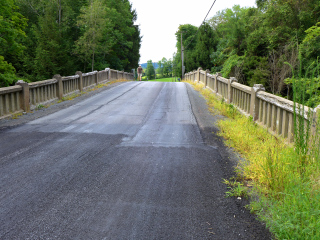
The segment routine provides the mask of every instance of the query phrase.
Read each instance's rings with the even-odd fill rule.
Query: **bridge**
[[[247,203],[242,199],[225,198],[226,187],[222,182],[222,178],[229,178],[232,174],[236,158],[223,144],[220,138],[213,133],[217,131],[215,122],[220,116],[210,116],[205,100],[186,83],[170,83],[129,81],[112,85],[88,93],[67,103],[63,102],[21,116],[17,120],[0,120],[0,210],[0,239],[200,239],[270,239],[270,233],[242,206]],[[122,78],[132,79],[133,75],[107,69],[102,71],[85,74],[78,72],[75,76],[63,77],[57,75],[52,79],[29,84],[21,82],[12,87],[0,89],[1,103],[1,115],[6,116],[35,109],[40,105],[49,103],[109,81]]]

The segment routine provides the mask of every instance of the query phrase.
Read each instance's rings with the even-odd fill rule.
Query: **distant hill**
[[[141,67],[145,69],[147,68],[147,63],[143,63],[139,65],[143,66]],[[157,69],[158,67],[158,63],[153,63],[154,68]]]

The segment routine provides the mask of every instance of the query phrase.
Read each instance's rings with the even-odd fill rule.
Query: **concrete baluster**
[[[29,87],[28,83],[24,82],[23,80],[19,80],[16,84],[22,87],[22,93],[20,97],[20,105],[22,109],[26,112],[29,112],[30,110],[30,98]]]
[[[217,72],[214,78],[214,92],[217,93],[218,93],[218,77],[221,77],[223,75],[219,72]]]
[[[210,70],[208,69],[206,69],[204,80],[204,84],[206,88],[207,84],[207,82],[208,76],[207,76],[210,72]]]
[[[260,91],[265,91],[265,89],[263,85],[261,84],[254,84],[254,85],[251,89],[251,101],[250,114],[255,122],[258,118],[259,114],[259,102],[257,97],[257,93]]]
[[[228,79],[228,96],[227,103],[229,104],[233,102],[233,98],[232,85],[233,82],[238,82],[238,80],[234,77],[230,77],[232,78]]]
[[[287,138],[289,143],[295,142],[294,141],[294,115],[293,113],[289,113],[288,129],[288,136]]]

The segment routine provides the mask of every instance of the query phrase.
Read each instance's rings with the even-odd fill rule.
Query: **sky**
[[[149,59],[156,63],[164,57],[168,59],[173,57],[173,53],[176,52],[176,39],[175,34],[177,31],[180,24],[191,24],[198,27],[200,26],[211,6],[214,0],[198,0],[194,1],[182,0],[163,0],[159,1],[151,0],[129,0],[132,4],[133,9],[136,9],[138,18],[135,24],[140,25],[142,40],[140,51],[140,55],[141,55],[139,63],[146,63]],[[217,12],[238,4],[242,7],[249,7],[256,6],[255,0],[216,0],[216,1],[207,19],[209,19],[214,16]]]

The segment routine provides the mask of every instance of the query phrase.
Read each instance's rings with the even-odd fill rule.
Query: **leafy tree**
[[[173,63],[172,59],[168,59],[170,60],[167,60],[166,65],[166,77],[168,77],[172,76],[173,68],[172,63],[173,65]]]
[[[204,69],[211,69],[212,65],[212,62],[210,58],[210,54],[208,55],[207,53],[211,53],[215,51],[216,49],[216,44],[217,42],[215,34],[213,30],[209,24],[208,23],[204,23],[200,28],[199,30],[198,37],[194,51],[192,55],[193,62],[195,62],[198,66],[203,68]]]
[[[84,0],[66,0],[62,1],[52,0],[45,1],[33,0],[16,0],[22,14],[30,20],[26,32],[28,37],[24,42],[26,49],[23,55],[19,60],[15,62],[19,70],[18,74],[22,75],[32,80],[42,80],[46,78],[51,78],[53,74],[69,75],[74,74],[75,70],[80,70],[81,66],[78,57],[73,54],[73,50],[75,42],[80,36],[80,30],[76,23],[77,17],[80,13],[80,8],[87,2]]]
[[[27,38],[15,38],[20,45],[25,46],[25,50],[19,55],[10,53],[4,56],[6,62],[10,63],[18,70],[17,74],[33,81],[51,78],[53,74],[69,75],[73,74],[77,70],[87,71],[92,70],[93,60],[94,59],[94,68],[99,69],[110,67],[116,69],[129,71],[133,68],[137,67],[140,56],[139,52],[141,44],[140,28],[134,25],[137,15],[135,11],[128,0],[59,0],[49,0],[45,1],[35,0],[15,0],[19,8],[19,13],[26,17],[29,21],[25,30]],[[105,27],[101,32],[99,41],[95,41],[96,46],[93,59],[92,51],[85,52],[79,45],[84,44],[85,40],[97,40],[96,36],[90,39],[87,25],[81,24],[77,24],[84,20],[84,9],[88,11],[93,3],[101,2],[102,8],[97,11],[105,10],[104,14],[100,13],[99,20]],[[83,49],[88,49],[86,45]]]
[[[320,2],[317,0],[257,0],[257,8],[242,8],[236,5],[230,9],[226,9],[217,13],[212,19],[208,20],[207,24],[201,26],[191,48],[185,51],[186,58],[185,63],[187,72],[199,67],[206,68],[211,68],[212,72],[216,72],[220,71],[226,77],[234,76],[242,83],[249,85],[260,83],[264,84],[267,90],[277,94],[287,95],[290,98],[289,89],[285,82],[286,78],[291,77],[292,72],[289,66],[284,63],[288,62],[295,70],[299,64],[298,56],[300,51],[303,57],[300,61],[303,66],[309,66],[316,61],[320,53],[319,37],[318,27],[315,23],[320,22]],[[181,25],[176,34],[178,52],[173,59],[178,62],[177,69],[181,75],[181,59],[180,34],[187,26],[190,30],[191,26]],[[184,46],[186,46],[184,36],[183,38]]]
[[[152,60],[148,60],[147,63],[146,74],[148,79],[150,80],[155,78],[155,71]]]
[[[104,0],[106,6],[107,6],[112,10],[108,13],[108,17],[113,24],[112,31],[108,35],[108,39],[114,43],[110,50],[109,54],[103,54],[100,56],[103,60],[107,62],[111,68],[124,70],[129,71],[134,68],[138,67],[139,54],[139,50],[141,42],[140,32],[139,27],[134,25],[135,20],[137,19],[137,15],[135,10],[132,10],[132,6],[129,0],[124,0],[120,1],[116,0]],[[136,54],[133,58],[132,54]]]
[[[164,56],[161,61],[162,63],[162,72],[164,77],[168,77],[169,76],[170,68],[170,64],[166,58]]]
[[[140,35],[140,31],[139,26],[135,25],[133,26],[136,29],[129,39],[131,42],[132,40],[132,48],[131,46],[128,56],[127,54],[128,60],[128,64],[126,67],[126,71],[130,71],[131,69],[135,69],[139,66],[138,65],[140,58],[140,53],[141,41],[142,37]]]
[[[24,30],[27,24],[27,19],[22,16],[18,11],[18,7],[14,4],[14,0],[2,0],[0,7],[0,55],[10,58],[10,55],[18,55],[23,51],[24,47],[20,41],[26,36]]]
[[[181,54],[181,32],[182,34],[182,44],[184,47],[184,64],[186,68],[186,72],[191,71],[197,68],[196,63],[195,64],[191,58],[191,57],[197,41],[196,34],[198,28],[190,24],[186,24],[184,25],[180,25],[175,35],[177,40],[176,46],[177,48],[177,52],[175,56],[176,69],[178,77],[179,76],[181,76],[182,72],[181,65],[182,67]]]
[[[23,51],[24,47],[21,43],[22,39],[26,36],[24,30],[27,23],[27,19],[22,16],[18,11],[18,8],[15,4],[13,0],[2,0],[0,7],[0,86],[7,86],[13,83],[16,79],[15,73],[15,69],[11,63],[14,58],[21,56]]]
[[[110,45],[105,42],[102,42],[103,38],[103,32],[107,29],[111,28],[110,24],[106,25],[109,21],[106,18],[107,12],[106,8],[101,0],[91,0],[90,6],[85,6],[81,8],[81,13],[77,23],[79,27],[83,30],[83,34],[76,42],[76,47],[75,52],[82,56],[84,61],[88,61],[88,59],[91,59],[91,70],[94,71],[95,54],[102,52],[107,52],[110,47]]]
[[[159,62],[158,60],[158,64],[157,73],[160,74],[161,79],[163,76],[163,64],[161,59]]]
[[[161,78],[164,77],[168,77],[172,76],[173,66],[172,68],[173,61],[171,59],[167,60],[164,56],[161,61],[160,59],[159,63],[158,61],[158,66],[157,71]]]
[[[300,46],[300,50],[304,58],[305,59],[309,59],[309,61],[307,61],[306,65],[309,65],[317,59],[320,55],[320,22],[318,22],[318,23],[311,27],[305,31],[307,35],[306,36]]]
[[[13,84],[17,79],[17,78],[15,74],[16,72],[14,67],[9,63],[5,61],[3,56],[0,56],[0,87],[6,87]]]
[[[45,0],[2,0],[0,7],[0,61],[2,78],[7,72],[6,82],[2,81],[1,85],[13,84],[15,75],[34,81],[50,78],[55,74],[71,75],[77,70],[85,71],[109,67],[119,70],[131,71],[132,68],[137,68],[140,55],[141,39],[139,26],[134,25],[137,15],[129,0]]]

